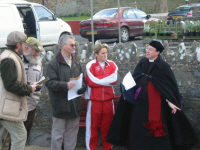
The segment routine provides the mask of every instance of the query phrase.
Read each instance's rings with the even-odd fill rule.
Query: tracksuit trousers
[[[106,141],[106,137],[110,126],[114,115],[114,104],[112,100],[104,101],[93,101],[89,100],[87,108],[86,123],[86,144],[87,150],[94,150],[97,148],[98,140],[98,131],[99,127],[101,131],[102,143],[103,147],[101,148],[104,150],[111,150],[112,148],[112,144],[107,142]]]

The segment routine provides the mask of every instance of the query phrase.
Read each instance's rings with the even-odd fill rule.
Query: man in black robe
[[[140,60],[135,69],[133,73],[133,77],[135,80],[137,85],[128,91],[125,91],[122,84],[122,95],[120,99],[116,113],[114,117],[109,131],[107,137],[107,141],[116,145],[126,146],[127,149],[132,150],[189,150],[199,141],[193,129],[188,120],[184,114],[181,110],[181,103],[180,96],[176,80],[172,71],[170,67],[160,56],[160,54],[164,49],[163,45],[158,41],[154,40],[150,42],[146,52],[146,57]],[[130,104],[130,95],[132,95],[132,99]],[[128,97],[129,96],[128,101],[123,97]]]

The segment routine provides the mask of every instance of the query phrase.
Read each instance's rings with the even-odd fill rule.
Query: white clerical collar
[[[154,60],[149,60],[149,62],[154,62]]]

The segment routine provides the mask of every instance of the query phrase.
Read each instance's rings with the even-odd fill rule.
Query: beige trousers
[[[0,149],[2,149],[2,141],[8,131],[10,133],[11,141],[11,150],[24,150],[26,141],[27,139],[27,133],[23,122],[18,122],[3,120],[1,120],[0,123],[1,124],[0,127]]]
[[[64,144],[64,150],[74,150],[76,146],[77,140],[77,136],[79,128],[79,123],[80,117],[75,118],[71,119],[63,119],[52,117],[53,124],[52,126],[51,143],[51,150],[62,150],[62,144]]]

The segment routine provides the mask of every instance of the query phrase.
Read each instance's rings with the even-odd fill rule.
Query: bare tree
[[[157,0],[157,4],[156,2],[157,7],[155,8],[157,8],[156,12],[159,13],[167,13],[168,11],[168,4],[167,6],[168,3],[167,2],[169,1],[165,0]]]

